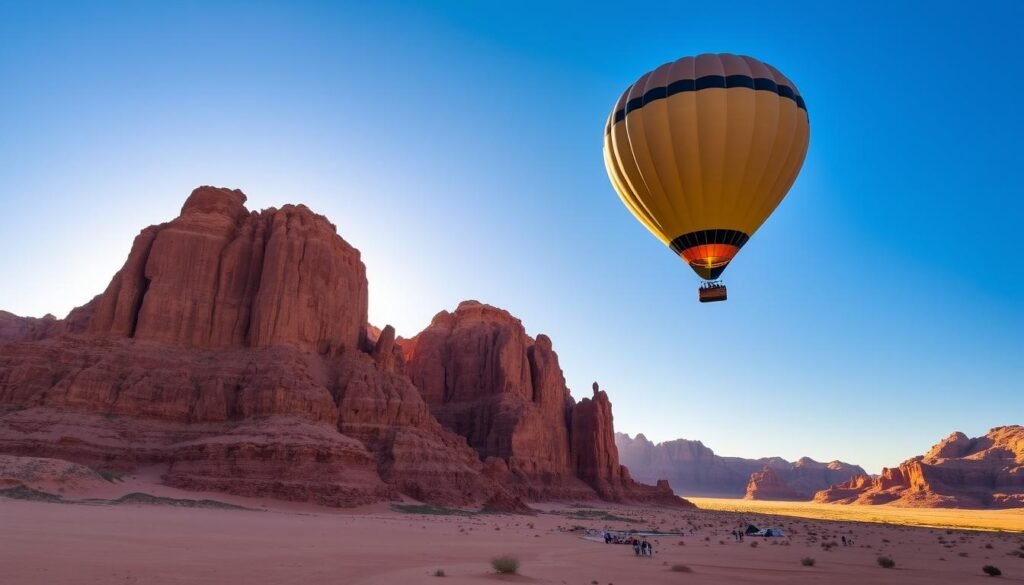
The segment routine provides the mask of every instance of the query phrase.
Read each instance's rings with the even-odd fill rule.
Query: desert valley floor
[[[671,510],[652,506],[580,505],[534,505],[541,513],[534,516],[477,514],[462,515],[446,510],[381,504],[345,511],[272,501],[175,490],[136,479],[112,485],[103,493],[65,494],[65,499],[92,498],[92,503],[67,504],[0,498],[0,583],[21,585],[206,584],[348,584],[481,583],[493,582],[575,584],[742,583],[888,583],[925,584],[989,582],[982,569],[985,564],[1000,567],[1005,582],[1024,582],[1024,516],[1018,511],[968,512],[955,516],[923,510],[927,523],[951,527],[931,528],[854,521],[857,511],[864,510],[863,520],[887,507],[807,505],[804,514],[822,514],[821,510],[843,509],[843,519],[823,520],[718,510]],[[636,558],[630,546],[608,545],[586,536],[584,529],[683,531],[686,535],[652,537],[656,552],[652,558]],[[215,500],[249,509],[190,508],[168,505],[99,503],[137,490],[164,497]],[[789,537],[735,541],[729,532],[745,522],[782,528]],[[508,554],[521,560],[519,575],[499,576],[490,568],[490,558]],[[794,504],[753,503],[767,512],[793,513]],[[890,522],[912,522],[922,511],[888,512]],[[980,526],[979,513],[995,531],[969,531],[954,525]],[[894,559],[897,567],[885,570],[876,563],[880,554]],[[823,547],[844,537],[853,539],[854,545]],[[812,568],[801,565],[804,557],[816,560]]]

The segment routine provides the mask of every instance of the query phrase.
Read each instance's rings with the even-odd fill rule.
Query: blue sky
[[[357,4],[280,2],[58,3],[0,1],[0,306],[21,315],[63,314],[105,288],[141,227],[173,218],[192,187],[204,184],[242,188],[252,209],[300,201],[331,218],[368,264],[372,322],[414,335],[439,311],[470,297],[506,308],[521,318],[531,334],[549,333],[575,396],[586,396],[597,379],[613,398],[616,429],[657,439],[694,438],[727,455],[841,458],[875,471],[921,452],[955,429],[976,436],[999,424],[1024,423],[1024,269],[1016,245],[1024,204],[1021,174],[1024,78],[1017,25],[1024,20],[1024,3],[764,3],[760,2],[571,3],[379,2]],[[607,181],[601,155],[602,124],[620,92],[641,74],[668,60],[703,52],[748,53],[778,67],[799,85],[813,122],[808,160],[789,196],[726,272],[729,302],[702,306],[695,301],[696,276],[629,216]]]

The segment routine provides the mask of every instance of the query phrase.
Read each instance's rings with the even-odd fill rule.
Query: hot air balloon
[[[718,279],[727,266],[788,193],[804,161],[809,141],[809,119],[804,101],[795,85],[775,68],[750,57],[727,54],[704,54],[667,63],[637,79],[619,98],[606,123],[603,155],[609,177],[625,206],[644,226],[692,268],[703,280],[698,296],[702,303],[727,299],[726,287]]]

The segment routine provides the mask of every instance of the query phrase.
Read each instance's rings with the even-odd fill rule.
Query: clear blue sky
[[[978,435],[994,425],[1024,422],[1024,268],[1018,253],[1024,198],[1021,176],[1024,78],[1020,33],[1024,4],[1016,2],[839,3],[721,2],[608,3],[368,2],[350,5],[289,2],[53,3],[0,1],[0,308],[27,315],[62,314],[101,291],[123,261],[139,228],[173,218],[192,187],[203,184],[242,188],[254,209],[299,201],[332,218],[345,238],[363,251],[370,279],[371,321],[415,335],[436,312],[471,297],[506,308],[522,319],[531,334],[549,333],[575,396],[585,396],[596,378],[613,398],[616,429],[660,440],[695,437],[722,454],[849,459],[875,471],[923,451],[954,429]],[[812,122],[810,154],[790,195],[727,271],[729,302],[702,306],[695,301],[696,276],[629,216],[607,181],[601,155],[602,124],[620,92],[644,72],[673,58],[702,52],[736,52],[765,59],[796,82],[807,102]]]

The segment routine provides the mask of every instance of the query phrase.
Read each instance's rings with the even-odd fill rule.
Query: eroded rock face
[[[0,360],[0,452],[58,458],[108,469],[126,470],[147,465],[166,465],[165,481],[174,486],[348,506],[397,497],[402,492],[433,502],[464,503],[479,501],[503,490],[482,473],[483,465],[462,439],[439,425],[407,377],[401,376],[402,357],[390,326],[373,343],[367,339],[365,270],[356,251],[337,235],[332,224],[300,205],[249,213],[244,207],[245,196],[239,191],[201,187],[191,194],[177,219],[141,231],[125,264],[102,295],[64,320],[0,316]]]
[[[862,475],[817,493],[814,501],[837,503],[868,504],[893,503],[899,505],[923,507],[988,508],[1024,507],[1024,427],[1015,425],[993,428],[984,436],[972,439],[957,431],[934,446],[926,455],[909,459],[895,468],[886,468],[878,478]]]
[[[752,459],[719,456],[699,441],[680,439],[655,444],[639,433],[635,438],[617,432],[615,437],[623,463],[640,482],[651,482],[659,478],[667,478],[679,494],[718,497],[739,497],[744,495],[752,474],[768,467],[802,499],[811,499],[817,491],[847,480],[856,475],[865,473],[861,467],[838,461],[824,463],[805,457],[793,463],[779,457]]]
[[[800,494],[784,482],[772,468],[767,466],[752,474],[748,483],[744,499],[753,500],[799,500],[803,499]]]
[[[407,371],[438,421],[466,439],[487,464],[490,476],[531,499],[587,497],[593,490],[606,499],[653,499],[674,500],[669,493],[634,483],[619,464],[607,394],[595,391],[594,397],[575,403],[568,389],[550,339],[546,335],[528,336],[521,322],[503,310],[471,300],[461,303],[455,311],[437,313],[430,325],[413,339],[401,341],[407,361]]]
[[[416,336],[408,365],[408,373],[435,416],[445,426],[465,437],[481,458],[496,457],[504,460],[513,473],[565,475],[570,472],[569,439],[566,419],[570,396],[549,339],[542,335],[535,341],[527,335],[520,321],[505,311],[474,301],[460,303],[454,314],[444,311],[435,316],[428,328]]]
[[[576,411],[548,338],[530,339],[518,321],[506,312],[473,301],[440,316],[415,340],[399,340],[391,326],[378,329],[367,323],[367,281],[359,253],[336,234],[333,224],[301,205],[249,212],[244,193],[203,186],[193,192],[174,221],[144,229],[104,293],[64,318],[29,319],[0,312],[0,453],[65,460],[104,470],[128,471],[147,466],[159,466],[168,485],[347,507],[406,495],[428,502],[458,505],[488,501],[507,507],[519,498],[608,498],[657,500],[681,506],[667,485],[640,486],[617,463],[607,396]]]
[[[90,332],[197,348],[263,347],[285,344],[320,353],[358,347],[365,333],[367,306],[367,283],[359,252],[342,240],[330,222],[301,205],[248,213],[244,206],[245,195],[236,190],[201,187],[192,192],[175,221],[144,229],[135,241],[128,259],[101,297],[89,326]]]

